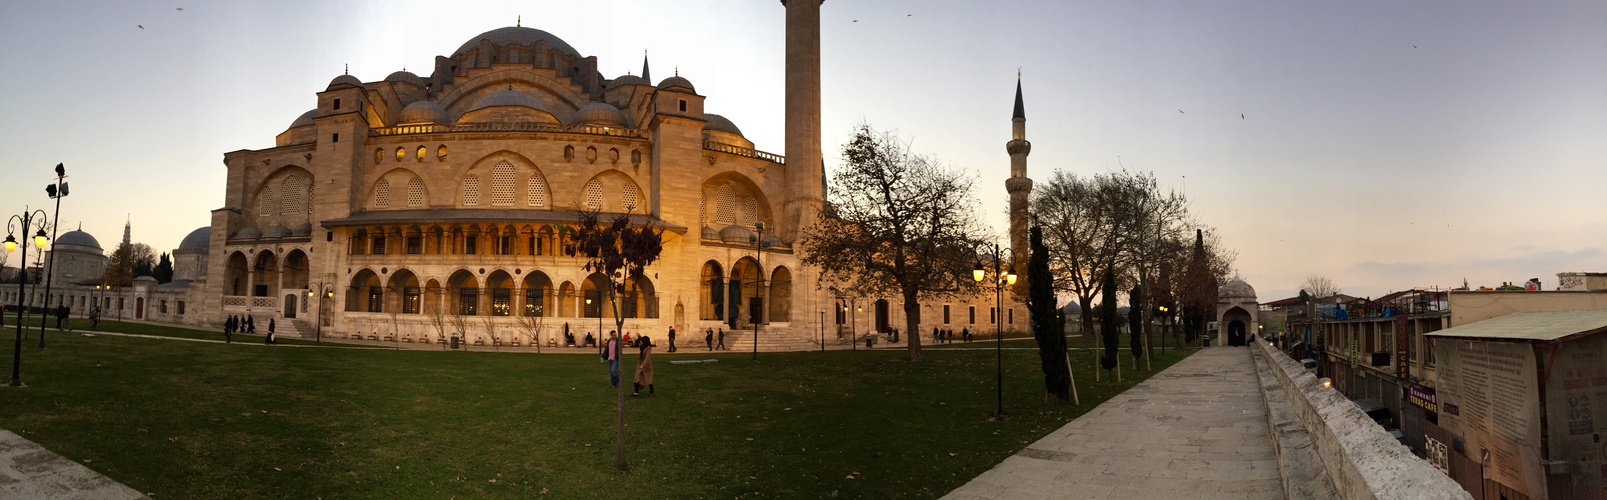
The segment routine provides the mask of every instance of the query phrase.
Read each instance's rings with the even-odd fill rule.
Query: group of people
[[[226,343],[232,343],[232,335],[236,333],[254,334],[256,333],[254,317],[250,315],[238,316],[232,315],[225,320],[223,333],[225,337]],[[264,341],[265,344],[277,344],[275,331],[276,327],[275,320],[269,317],[267,329],[267,334]]]
[[[706,329],[705,342],[708,350],[730,350],[725,344],[725,334],[722,327],[717,334],[714,329]]]
[[[647,386],[650,396],[655,395],[654,372],[651,356],[654,345],[650,338],[644,335],[637,337],[633,341],[627,340],[630,334],[626,333],[626,339],[622,339],[617,331],[611,331],[600,359],[608,364],[611,388],[619,388],[620,376],[619,365],[623,347],[627,345],[637,349],[639,356],[634,378],[632,396],[638,396],[643,385]]]
[[[939,329],[934,327],[933,334],[934,343],[952,343],[955,338],[955,332],[951,329]],[[968,328],[963,328],[959,335],[962,342],[970,342],[972,339],[972,335]]]

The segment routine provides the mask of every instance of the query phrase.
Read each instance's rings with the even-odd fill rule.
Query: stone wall
[[[1253,351],[1268,363],[1296,417],[1305,428],[1322,463],[1342,499],[1380,499],[1403,498],[1434,499],[1471,499],[1470,495],[1449,477],[1413,455],[1339,392],[1322,386],[1316,377],[1301,367],[1299,363],[1264,342],[1252,342]]]

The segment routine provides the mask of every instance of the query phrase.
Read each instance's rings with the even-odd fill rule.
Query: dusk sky
[[[1290,296],[1308,273],[1324,274],[1351,295],[1372,296],[1413,287],[1491,286],[1538,277],[1551,289],[1558,271],[1607,271],[1607,2],[1074,2],[830,1],[822,6],[823,133],[828,170],[838,168],[840,146],[858,121],[897,131],[918,149],[979,176],[976,195],[996,233],[1004,233],[1010,111],[1018,67],[1025,91],[1030,175],[1042,182],[1057,168],[1088,175],[1122,167],[1152,172],[1169,187],[1185,190],[1200,221],[1218,228],[1224,244],[1238,253],[1236,268],[1266,302]],[[223,204],[224,152],[267,148],[343,69],[369,83],[404,67],[427,78],[436,55],[447,55],[480,33],[516,23],[548,31],[597,61],[606,77],[640,72],[645,48],[656,80],[680,73],[707,97],[706,110],[731,118],[760,150],[783,153],[783,7],[774,0],[715,1],[256,2],[141,2],[11,1],[0,4],[0,93],[7,111],[0,127],[0,213],[53,207],[43,191],[57,162],[67,164],[72,190],[60,207],[63,230],[81,226],[112,251],[131,217],[134,239],[166,253]]]

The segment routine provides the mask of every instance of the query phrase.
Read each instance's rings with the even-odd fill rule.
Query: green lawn
[[[761,353],[757,364],[741,353],[657,355],[658,396],[627,399],[628,472],[614,468],[615,393],[606,383],[606,367],[590,355],[272,348],[123,337],[52,334],[49,349],[23,352],[23,389],[0,387],[0,426],[157,498],[526,498],[545,494],[559,498],[642,497],[646,498],[771,497],[929,498],[942,495],[1135,382],[1130,375],[1123,384],[1090,384],[1092,356],[1074,357],[1083,405],[1045,403],[1036,352],[1005,351],[1005,411],[1013,417],[1002,424],[982,420],[995,409],[994,354],[984,350],[929,350],[923,363],[902,362],[903,351]],[[1155,363],[1156,372],[1193,351],[1171,350]],[[718,364],[672,365],[670,359],[712,359]],[[630,354],[624,368],[628,380],[636,355]]]
[[[103,320],[96,324],[87,319],[75,318],[71,320],[72,331],[59,331],[55,329],[55,319],[51,318],[47,321],[46,338],[46,346],[50,348],[52,340],[61,335],[77,335],[82,333],[107,332],[223,341],[225,337],[221,332],[143,323]],[[26,345],[32,346],[37,345],[40,319],[35,315],[25,319]],[[232,338],[234,342],[261,343],[266,332],[266,321],[260,327],[256,336],[237,335]],[[0,333],[5,333],[9,339],[14,339],[15,329],[15,310],[5,320],[6,328],[0,328]],[[279,342],[283,344],[315,345],[314,341],[280,337]],[[348,347],[372,347],[351,345]]]

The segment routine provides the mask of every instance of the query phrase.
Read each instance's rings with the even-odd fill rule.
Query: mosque
[[[905,325],[898,297],[854,297],[852,308],[800,260],[794,245],[822,208],[826,187],[821,148],[819,2],[786,1],[785,155],[759,150],[731,120],[714,113],[719,101],[698,93],[691,79],[677,74],[654,82],[645,56],[640,74],[608,77],[598,72],[598,60],[543,30],[519,26],[495,29],[475,36],[436,61],[428,77],[400,70],[372,83],[343,73],[316,94],[316,107],[298,115],[267,149],[229,151],[222,208],[212,211],[211,224],[186,237],[175,254],[200,261],[184,275],[183,304],[161,320],[217,326],[230,315],[279,318],[280,334],[434,343],[460,333],[470,344],[552,345],[566,329],[579,337],[611,330],[616,309],[630,330],[661,337],[671,326],[684,333],[724,328],[731,343],[757,340],[763,350],[799,349]],[[584,261],[562,253],[565,224],[574,224],[579,210],[594,210],[665,228],[663,253],[642,280],[611,304],[603,276],[583,270]],[[999,311],[990,293],[923,304],[923,328],[1025,329],[1026,307],[1012,299]],[[1009,150],[1011,161],[1012,244],[1024,251],[1027,196],[1025,118],[1018,84]]]

